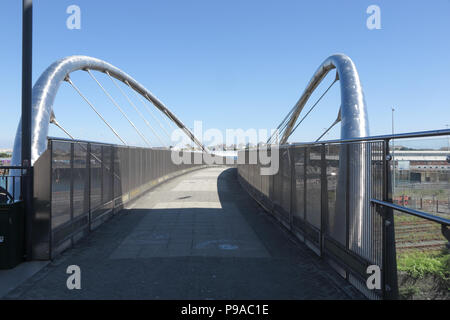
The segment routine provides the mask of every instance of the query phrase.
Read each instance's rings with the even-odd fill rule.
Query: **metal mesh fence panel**
[[[51,199],[52,227],[53,229],[58,227],[71,220],[71,181],[72,177],[71,162],[71,143],[58,141],[59,142],[52,143],[52,161],[51,165],[52,169],[52,186],[51,190],[52,194]]]
[[[319,144],[303,146],[284,146],[279,149],[279,170],[271,176],[262,177],[259,170],[262,166],[249,163],[248,150],[239,152],[241,164],[238,165],[238,172],[241,178],[249,184],[243,186],[251,188],[250,194],[260,201],[262,195],[269,195],[269,204],[264,204],[268,211],[279,213],[278,218],[293,231],[302,240],[319,255],[324,255],[333,267],[352,284],[369,297],[376,298],[380,296],[379,292],[370,291],[365,289],[366,268],[370,265],[383,266],[383,222],[381,216],[370,203],[371,198],[382,199],[385,177],[383,154],[386,146],[384,141],[374,141],[372,142]],[[244,156],[247,163],[242,164]]]
[[[79,216],[88,212],[89,208],[88,195],[89,197],[89,182],[88,178],[89,176],[87,158],[87,144],[83,143],[74,143],[73,146],[73,214],[75,217]]]

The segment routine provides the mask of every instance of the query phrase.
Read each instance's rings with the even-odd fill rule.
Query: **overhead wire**
[[[73,82],[68,75],[67,77],[66,75],[65,81],[67,81],[75,90],[85,101],[97,115],[109,128],[120,141],[125,145],[128,145],[125,141],[117,132],[106,120],[97,110],[93,105],[83,94],[80,90]]]
[[[115,106],[126,119],[139,135],[149,147],[151,146],[150,142],[147,139],[143,134],[129,118],[123,110],[115,100],[110,94],[102,85],[92,73],[89,69],[85,69],[91,77],[97,84],[107,96]]]

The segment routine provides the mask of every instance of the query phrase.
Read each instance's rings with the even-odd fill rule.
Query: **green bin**
[[[0,204],[0,269],[12,269],[24,260],[24,209],[23,202],[19,201],[11,204]]]

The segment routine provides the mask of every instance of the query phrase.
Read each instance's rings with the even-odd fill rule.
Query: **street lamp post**
[[[21,152],[21,164],[24,169],[22,172],[23,177],[21,185],[21,193],[25,209],[25,255],[27,260],[32,260],[32,244],[31,240],[32,228],[33,202],[33,188],[31,154],[31,134],[32,126],[31,122],[32,112],[32,41],[33,5],[32,0],[23,0],[22,25],[22,102],[21,127],[22,131]]]
[[[31,112],[32,80],[32,6],[32,0],[23,0],[23,19],[22,42],[22,147],[21,154],[22,166],[27,167],[31,166]]]

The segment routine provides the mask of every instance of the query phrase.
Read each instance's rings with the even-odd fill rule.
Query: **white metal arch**
[[[285,131],[280,141],[280,145],[286,143],[300,114],[311,95],[330,71],[336,68],[337,72],[341,91],[341,105],[338,120],[341,120],[341,139],[349,139],[369,136],[369,126],[367,109],[360,80],[356,67],[352,60],[347,56],[343,54],[334,54],[327,58],[319,67],[308,84],[299,100],[294,107],[293,112],[290,118]]]
[[[55,97],[62,82],[73,72],[80,70],[93,70],[106,73],[130,86],[134,90],[160,110],[166,117],[184,131],[188,137],[198,145],[203,151],[208,152],[208,150],[178,118],[160,101],[148,90],[142,85],[126,73],[114,66],[106,62],[99,59],[87,56],[71,56],[62,59],[50,65],[40,77],[33,88],[32,103],[32,124],[31,159],[32,165],[47,148],[47,138]],[[19,166],[21,161],[21,122],[20,120],[14,143],[12,165]]]

